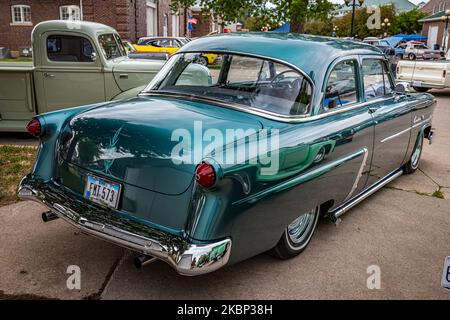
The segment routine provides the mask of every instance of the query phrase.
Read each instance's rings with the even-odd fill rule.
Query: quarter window
[[[55,35],[47,37],[47,53],[49,61],[62,62],[93,62],[93,54],[95,51],[91,43],[88,39],[82,37],[62,35]]]
[[[12,15],[12,20],[13,24],[32,24],[31,17],[31,7],[26,5],[15,5],[11,7]]]
[[[325,90],[325,95],[323,105],[324,110],[326,111],[344,106],[358,102],[359,98],[357,83],[356,63],[353,59],[348,61],[340,62],[334,68],[329,77]]]
[[[364,82],[364,88],[366,100],[371,100],[384,97],[392,94],[394,90],[393,86],[386,63],[381,60],[377,59],[364,59],[362,65],[363,76]]]
[[[77,21],[81,20],[81,18],[80,7],[75,5],[71,5],[69,6],[61,6],[60,9],[60,16],[61,20],[68,20]]]

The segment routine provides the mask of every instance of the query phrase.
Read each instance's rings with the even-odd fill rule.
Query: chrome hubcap
[[[314,228],[314,224],[316,215],[316,209],[314,209],[309,212],[302,215],[296,219],[288,226],[287,231],[289,238],[293,243],[297,244],[301,243],[305,241],[309,235],[312,228]]]

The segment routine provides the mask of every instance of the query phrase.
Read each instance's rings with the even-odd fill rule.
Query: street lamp
[[[338,26],[334,26],[333,29],[332,37],[333,35],[333,37],[337,37],[337,31],[339,31],[339,27]]]
[[[387,17],[381,25],[383,29],[386,27],[386,31],[384,33],[385,38],[388,34],[387,30],[388,32],[388,30],[391,26],[391,24],[388,18]]]
[[[444,39],[443,44],[443,49],[441,49],[445,52],[446,47],[448,38],[448,27],[450,16],[450,9],[447,9],[445,12],[444,16],[442,16],[442,20],[445,21]]]
[[[351,35],[349,36],[353,37],[354,35],[354,27],[355,13],[356,7],[362,7],[365,1],[366,0],[358,0],[358,4],[356,4],[356,0],[344,0],[347,7],[348,6],[352,6],[352,14],[351,31]]]

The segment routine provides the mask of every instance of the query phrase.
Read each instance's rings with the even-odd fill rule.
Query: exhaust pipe
[[[153,257],[145,255],[141,255],[143,256],[136,257],[134,260],[134,264],[137,269],[140,269],[147,265],[148,265],[156,261],[157,259]]]
[[[51,211],[47,211],[47,212],[42,213],[42,218],[43,222],[47,223],[48,222],[55,220],[59,218],[56,214]]]

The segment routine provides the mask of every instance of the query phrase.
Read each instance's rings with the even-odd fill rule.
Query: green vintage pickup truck
[[[0,63],[0,131],[25,131],[26,124],[35,115],[65,108],[127,98],[135,96],[150,82],[163,66],[164,61],[134,60],[128,58],[123,44],[117,31],[105,25],[88,22],[48,21],[36,25],[32,33],[34,63],[19,62],[7,63]]]

